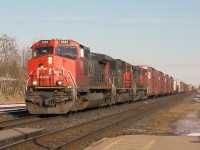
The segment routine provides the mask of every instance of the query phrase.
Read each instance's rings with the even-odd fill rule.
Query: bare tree
[[[27,65],[28,61],[31,57],[31,55],[30,46],[26,45],[28,46],[24,46],[20,51],[21,57],[21,63],[19,69],[20,75],[18,79],[19,84],[18,85],[18,90],[17,92],[18,94],[23,93],[25,86],[25,81],[26,81],[28,76],[27,73]]]
[[[27,69],[27,62],[29,58],[30,54],[29,52],[30,50],[29,46],[26,46],[24,47],[20,50],[17,44],[16,39],[6,34],[2,34],[2,36],[0,36],[0,81],[0,93],[3,94],[9,95],[22,94],[24,89],[24,86],[27,75],[26,71]]]
[[[20,56],[18,52],[18,46],[16,42],[15,38],[11,37],[6,34],[3,34],[0,38],[0,67],[1,71],[0,75],[5,77],[7,78],[11,78],[17,75],[16,72],[17,74],[18,59],[19,61]]]

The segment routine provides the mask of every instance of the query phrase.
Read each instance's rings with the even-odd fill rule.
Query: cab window
[[[66,56],[77,56],[77,48],[75,47],[69,47],[59,46],[57,47],[56,48],[56,53],[57,55]]]
[[[127,72],[131,72],[131,66],[127,66]]]
[[[38,47],[34,48],[34,57],[37,57],[48,54],[52,54],[53,52],[53,47]]]

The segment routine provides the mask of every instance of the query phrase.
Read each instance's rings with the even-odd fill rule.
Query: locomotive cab
[[[147,75],[147,71],[145,67],[141,66],[134,66],[133,68],[133,72],[135,79],[135,81],[134,81],[137,88],[136,87],[136,92],[137,94],[135,100],[143,99],[147,99],[147,85],[146,81]]]

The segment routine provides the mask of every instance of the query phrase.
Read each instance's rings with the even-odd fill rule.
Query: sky
[[[19,46],[31,46],[34,41],[45,39],[54,39],[58,38],[74,40],[90,48],[92,52],[106,54],[114,58],[123,60],[135,65],[148,65],[187,83],[195,85],[200,84],[200,0],[55,0],[6,0],[0,0],[0,35],[5,34],[16,38]]]

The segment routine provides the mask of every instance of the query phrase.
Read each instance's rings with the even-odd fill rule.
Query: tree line
[[[27,62],[31,55],[30,50],[30,46],[25,46],[21,48],[18,45],[15,37],[12,37],[6,34],[2,34],[0,37],[0,95],[10,95],[14,96],[17,94],[23,95],[24,93],[25,86],[25,82],[27,79]]]

